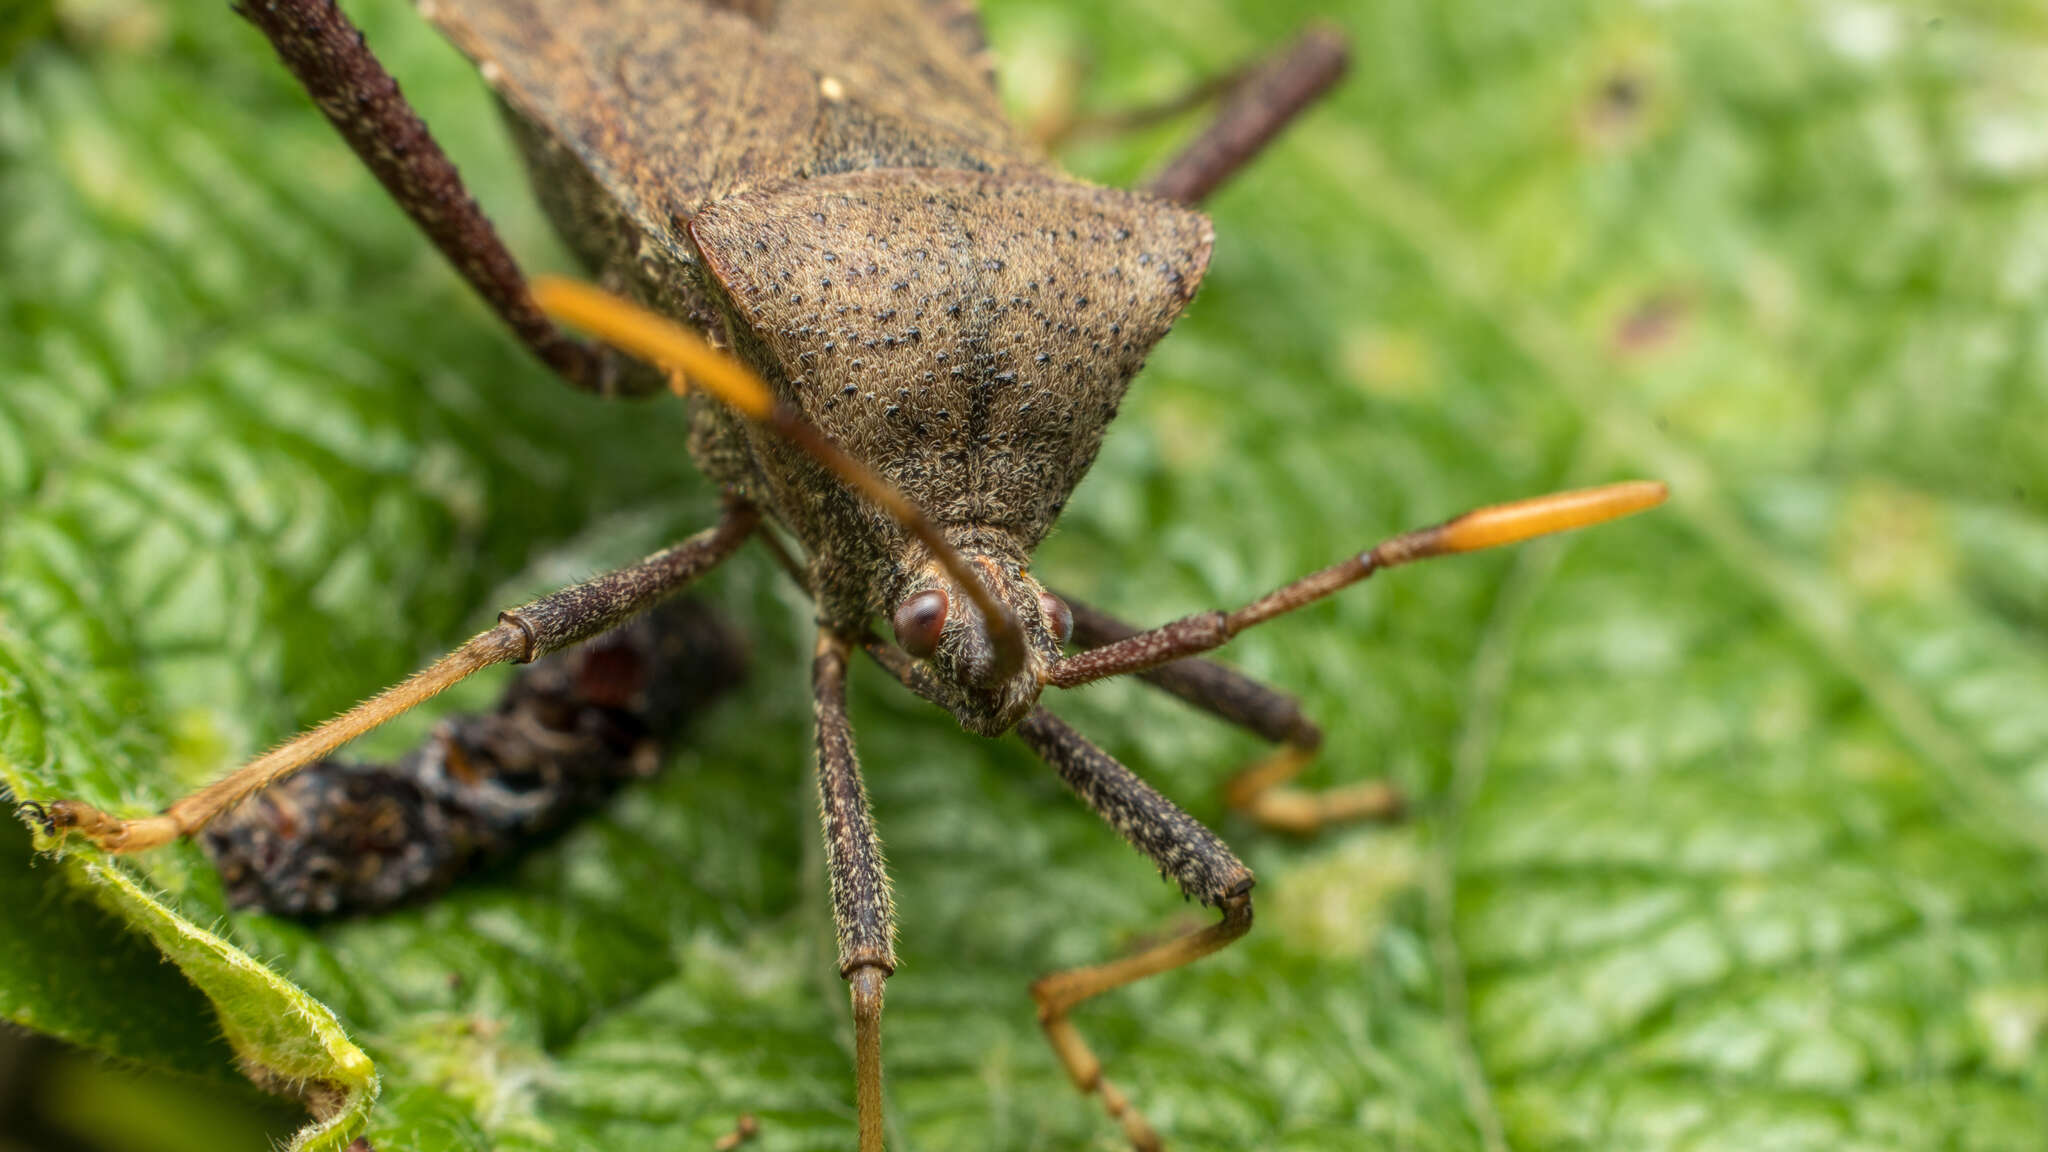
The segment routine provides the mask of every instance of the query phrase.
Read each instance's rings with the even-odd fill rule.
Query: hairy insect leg
[[[849,983],[855,1027],[856,1090],[860,1152],[883,1152],[881,1025],[884,980],[895,970],[893,906],[890,888],[861,775],[846,707],[847,640],[821,629],[812,668],[818,785],[826,841],[841,974]]]
[[[1307,718],[1294,698],[1221,664],[1193,657],[1140,672],[1139,678],[1191,705],[1277,745],[1274,751],[1242,769],[1225,785],[1225,802],[1265,827],[1290,834],[1309,835],[1332,823],[1399,817],[1405,807],[1399,791],[1383,780],[1321,790],[1306,790],[1288,786],[1314,758],[1324,739],[1320,728]],[[1074,615],[1074,641],[1083,648],[1100,647],[1138,634],[1140,629],[1070,597],[1063,597]]]
[[[756,528],[760,514],[753,505],[732,499],[716,526],[638,563],[557,592],[500,614],[499,623],[412,677],[175,802],[155,816],[125,820],[78,801],[62,800],[47,805],[47,824],[54,831],[77,831],[111,852],[133,852],[155,847],[200,830],[225,810],[488,666],[509,662],[525,663],[610,629],[680,589],[730,555]]]
[[[489,711],[444,717],[425,740],[393,763],[370,763],[322,759],[220,815],[200,835],[231,904],[302,919],[376,912],[432,894],[486,863],[510,857],[599,806],[625,784],[657,772],[680,731],[701,711],[739,683],[746,671],[745,644],[719,614],[701,602],[678,595],[601,635],[522,666]]]
[[[616,390],[604,357],[595,349],[566,335],[535,304],[519,266],[426,126],[335,0],[239,0],[237,10],[260,29],[317,105],[397,203],[526,346],[573,387],[597,393]]]
[[[1256,156],[1341,78],[1348,64],[1348,51],[1342,34],[1333,27],[1318,25],[1309,27],[1283,49],[1243,70],[1225,90],[1220,107],[1206,128],[1143,186],[1147,192],[1188,205],[1199,203]]]
[[[1252,923],[1252,874],[1218,837],[1122,765],[1045,710],[1037,709],[1016,728],[1026,743],[1058,771],[1065,782],[1136,848],[1172,877],[1186,895],[1220,911],[1219,923],[1115,961],[1052,973],[1030,987],[1047,1038],[1079,1091],[1098,1095],[1138,1152],[1159,1152],[1160,1138],[1126,1096],[1103,1076],[1101,1062],[1082,1037],[1069,1015],[1075,1006],[1100,994],[1185,965],[1220,950],[1248,932]]]
[[[1198,203],[1244,166],[1341,78],[1349,59],[1342,34],[1330,26],[1318,25],[1308,28],[1284,48],[1232,72],[1207,79],[1166,100],[1107,113],[1076,113],[1069,95],[1035,119],[1032,134],[1047,150],[1055,149],[1077,136],[1110,136],[1144,129],[1213,102],[1221,102],[1206,128],[1143,187],[1157,196],[1187,204]],[[1076,76],[1064,88],[1080,87]]]

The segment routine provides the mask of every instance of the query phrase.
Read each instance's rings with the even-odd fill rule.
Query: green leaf
[[[1234,642],[1229,660],[1299,694],[1329,734],[1311,784],[1392,775],[1417,801],[1410,823],[1285,841],[1230,817],[1219,784],[1257,745],[1134,684],[1107,684],[1054,706],[1232,840],[1259,875],[1260,925],[1242,945],[1080,1011],[1109,1071],[1179,1148],[2027,1148],[2048,1114],[2048,373],[2041,336],[2048,297],[2048,26],[2036,6],[1987,0],[1930,17],[1881,5],[1686,5],[1002,0],[989,23],[1020,103],[1084,60],[1090,107],[1158,100],[1328,16],[1356,46],[1346,87],[1212,204],[1219,248],[1201,298],[1157,354],[1038,569],[1073,594],[1145,621],[1239,601],[1389,533],[1483,503],[1632,474],[1671,481],[1669,509],[1578,537],[1396,573]],[[295,92],[255,33],[215,7],[64,4],[56,38],[23,31],[0,93],[0,778],[23,800],[68,795],[140,812],[412,669],[521,597],[680,537],[711,516],[672,404],[604,406],[567,393],[514,350]],[[318,1085],[330,1145],[366,1110],[379,1148],[701,1148],[751,1110],[765,1149],[852,1148],[850,1024],[832,946],[808,766],[807,608],[764,556],[745,554],[705,590],[753,634],[757,674],[650,780],[556,842],[427,906],[318,929],[226,910],[205,859],[188,845],[117,862],[73,845],[58,859],[0,840],[0,1009],[9,1018],[153,1066],[222,1073],[229,1061]],[[1025,983],[1198,920],[1014,741],[980,741],[861,670],[854,715],[903,920],[887,1023],[892,1148],[1117,1148],[1113,1126],[1071,1089],[1037,1033]],[[350,5],[531,264],[562,268],[478,82],[393,0]],[[1185,137],[1185,124],[1075,148],[1077,170],[1126,182]],[[367,742],[391,754],[428,729],[421,715]],[[445,707],[485,707],[504,681],[487,677]]]

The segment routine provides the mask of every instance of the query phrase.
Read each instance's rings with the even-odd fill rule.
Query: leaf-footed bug
[[[726,494],[717,525],[639,563],[502,613],[499,623],[413,677],[151,816],[126,820],[73,800],[47,805],[49,824],[126,853],[197,833],[228,809],[485,666],[534,660],[609,630],[675,593],[774,522],[803,549],[789,567],[816,602],[819,624],[812,676],[820,789],[842,972],[852,991],[860,1148],[882,1149],[882,984],[895,968],[891,899],[845,712],[846,665],[854,647],[979,735],[1016,731],[1090,805],[1220,921],[1118,961],[1053,974],[1031,987],[1048,1040],[1079,1089],[1097,1095],[1137,1149],[1160,1148],[1160,1137],[1104,1072],[1070,1016],[1083,1000],[1214,953],[1250,929],[1252,875],[1214,834],[1038,705],[1041,693],[1131,672],[1280,746],[1233,781],[1230,801],[1265,824],[1299,830],[1394,810],[1399,801],[1380,784],[1314,794],[1287,787],[1322,739],[1290,698],[1199,657],[1236,634],[1395,565],[1598,523],[1660,503],[1662,485],[1634,482],[1489,508],[1395,538],[1242,606],[1141,631],[1045,589],[1028,562],[1087,468],[1131,378],[1194,294],[1209,261],[1210,224],[1190,207],[1247,161],[1342,72],[1342,43],[1319,30],[1222,88],[1215,122],[1140,193],[1099,188],[1064,175],[1000,113],[978,21],[968,0],[427,0],[422,9],[474,61],[504,102],[545,208],[608,292],[555,280],[529,285],[439,148],[332,0],[247,0],[244,10],[387,189],[522,341],[573,386],[606,395],[688,394],[693,458]],[[588,330],[653,370],[566,336],[557,320]],[[870,631],[877,615],[892,621],[894,646]]]

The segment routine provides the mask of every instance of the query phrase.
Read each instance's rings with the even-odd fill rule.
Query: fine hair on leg
[[[613,387],[605,358],[590,346],[568,336],[536,306],[518,264],[462,180],[456,168],[335,0],[239,0],[237,10],[263,33],[315,103],[405,213],[531,352],[572,386],[589,392],[610,392]]]
[[[846,707],[845,687],[849,641],[821,628],[813,664],[813,689],[818,785],[838,943],[840,972],[849,983],[855,1026],[856,1097],[860,1152],[883,1152],[881,1021],[884,981],[895,970],[893,903],[888,879],[861,775]]]
[[[1056,769],[1069,787],[1193,899],[1222,913],[1218,923],[1114,961],[1052,973],[1030,986],[1047,1039],[1078,1090],[1097,1095],[1137,1152],[1158,1152],[1163,1147],[1154,1129],[1120,1089],[1104,1077],[1101,1063],[1069,1016],[1075,1006],[1098,995],[1201,959],[1243,936],[1251,928],[1253,875],[1217,836],[1121,764],[1040,707],[1016,728],[1025,743]]]
[[[1143,185],[1144,191],[1188,205],[1198,204],[1245,166],[1339,81],[1348,66],[1348,50],[1341,32],[1330,26],[1315,24],[1281,50],[1253,64],[1229,85],[1211,122],[1158,173]]]
[[[109,852],[141,851],[199,831],[225,810],[483,669],[502,662],[525,663],[608,630],[681,589],[732,554],[754,531],[761,515],[755,505],[730,498],[717,525],[633,565],[597,577],[500,614],[498,623],[405,681],[260,756],[227,775],[183,797],[154,816],[125,820],[76,800],[60,800],[46,806],[46,824],[52,832],[78,831]]]
[[[477,869],[536,847],[630,783],[658,772],[681,730],[745,677],[746,643],[720,614],[699,600],[678,596],[608,632],[521,667],[490,711],[444,717],[423,742],[392,763],[369,763],[324,758],[223,813],[200,836],[232,905],[303,919],[371,914],[434,895]]]
[[[1187,658],[1136,673],[1141,680],[1217,718],[1248,731],[1278,747],[1238,771],[1225,786],[1225,800],[1233,810],[1242,811],[1265,828],[1297,835],[1309,835],[1334,822],[1399,818],[1405,807],[1400,791],[1382,780],[1319,790],[1300,789],[1287,786],[1314,759],[1323,741],[1322,730],[1304,715],[1297,700],[1224,665],[1200,658]],[[1074,642],[1085,651],[1135,636],[1141,629],[1071,597],[1063,597],[1074,615]]]

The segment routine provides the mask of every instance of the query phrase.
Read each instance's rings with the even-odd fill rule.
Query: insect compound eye
[[[1042,592],[1039,597],[1042,612],[1057,642],[1064,646],[1071,637],[1073,626],[1073,618],[1071,610],[1065,602],[1053,594]]]
[[[946,592],[940,589],[931,589],[909,597],[895,611],[893,622],[896,637],[901,647],[913,656],[922,659],[930,657],[937,648],[946,620],[949,604]]]

